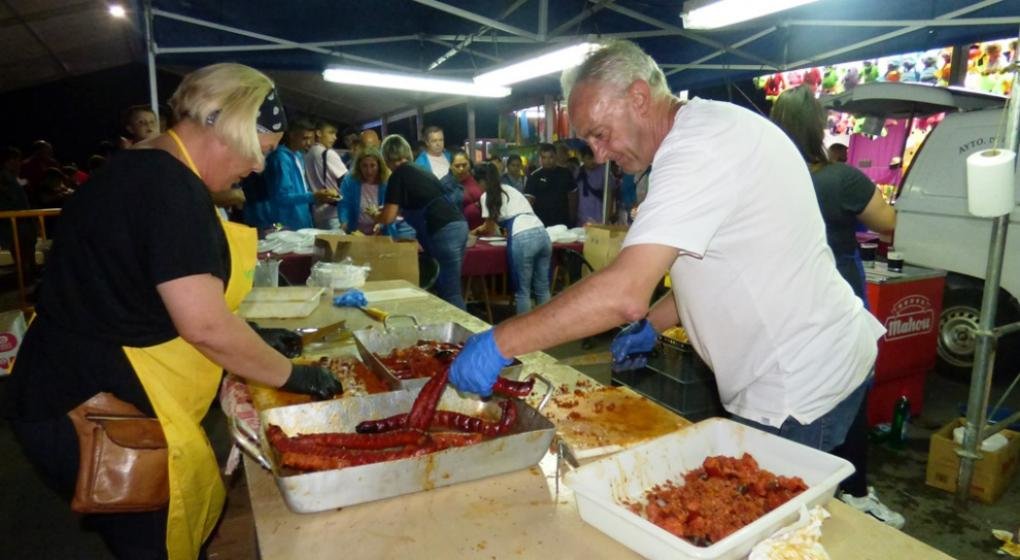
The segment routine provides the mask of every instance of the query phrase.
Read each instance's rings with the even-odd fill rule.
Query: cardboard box
[[[1009,440],[1009,444],[995,452],[981,452],[983,458],[976,462],[970,492],[971,496],[985,503],[994,503],[1005,491],[1016,473],[1020,456],[1020,433],[1009,430],[1000,432]],[[955,450],[958,446],[953,440],[953,429],[964,424],[964,418],[958,418],[940,429],[932,435],[926,472],[926,484],[951,492],[956,492],[958,471],[960,459]]]
[[[591,224],[585,227],[586,235],[583,251],[583,255],[596,271],[605,267],[615,259],[616,255],[620,252],[622,244],[628,230],[627,226]]]
[[[317,234],[315,243],[316,259],[337,262],[349,257],[355,264],[371,266],[368,281],[389,280],[405,280],[417,286],[419,284],[418,249],[417,242],[398,242],[387,236],[365,236],[330,234]]]

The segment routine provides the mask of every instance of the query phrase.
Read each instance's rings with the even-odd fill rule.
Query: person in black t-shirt
[[[418,239],[426,253],[439,261],[439,274],[435,284],[438,296],[461,309],[465,307],[460,284],[461,270],[467,243],[468,227],[463,214],[444,195],[443,186],[434,175],[412,164],[412,153],[409,144],[400,135],[389,135],[383,141],[381,150],[386,164],[391,171],[386,193],[385,204],[377,219],[380,224],[387,225],[393,222],[399,213],[418,233]]]
[[[536,214],[546,226],[561,224],[571,227],[574,223],[571,194],[575,189],[574,179],[569,170],[556,164],[556,148],[551,144],[541,144],[539,152],[541,167],[529,176],[525,186],[524,193],[534,198],[532,204]]]
[[[37,317],[28,330],[8,384],[3,409],[27,458],[66,500],[74,493],[79,470],[79,442],[67,413],[105,392],[146,416],[158,418],[168,447],[169,506],[146,513],[90,513],[88,519],[117,558],[196,558],[219,516],[225,496],[214,455],[200,423],[216,394],[224,370],[271,386],[328,398],[342,389],[327,369],[294,364],[267,344],[234,310],[252,286],[257,236],[253,229],[219,220],[211,196],[264,165],[263,154],[279,141],[285,124],[281,105],[269,77],[239,64],[216,64],[186,75],[170,102],[177,124],[165,133],[118,153],[65,205],[37,305]]]
[[[813,184],[826,229],[827,241],[835,257],[837,269],[866,307],[865,280],[855,234],[855,227],[858,221],[879,234],[890,234],[895,227],[896,215],[872,182],[860,171],[843,163],[830,161],[823,144],[826,113],[807,86],[799,86],[786,91],[778,97],[772,109],[771,118],[793,141],[808,164]],[[865,401],[861,405],[843,443],[832,450],[833,454],[846,459],[855,465],[855,472],[841,483],[839,495],[841,500],[893,527],[901,528],[906,521],[903,515],[890,509],[881,502],[873,488],[867,485],[868,430]]]

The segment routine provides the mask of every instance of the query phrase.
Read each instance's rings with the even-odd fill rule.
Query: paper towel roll
[[[1014,163],[1016,154],[1008,150],[983,150],[967,157],[967,175],[968,209],[971,214],[980,217],[997,217],[1011,212],[1016,205],[1015,194],[1015,170]]]

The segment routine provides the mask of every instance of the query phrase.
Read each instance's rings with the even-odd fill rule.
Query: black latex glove
[[[291,330],[279,328],[260,328],[256,323],[250,322],[248,323],[262,339],[270,346],[288,358],[293,358],[301,355],[303,348],[303,344],[300,335]]]
[[[327,399],[343,392],[342,384],[328,369],[318,366],[293,364],[290,376],[281,388],[286,391],[311,395],[319,399]]]

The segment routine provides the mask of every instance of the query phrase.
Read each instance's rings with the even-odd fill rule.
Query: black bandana
[[[257,132],[261,134],[281,132],[285,131],[287,124],[286,116],[277,91],[274,87],[269,93],[259,108],[256,126]]]

